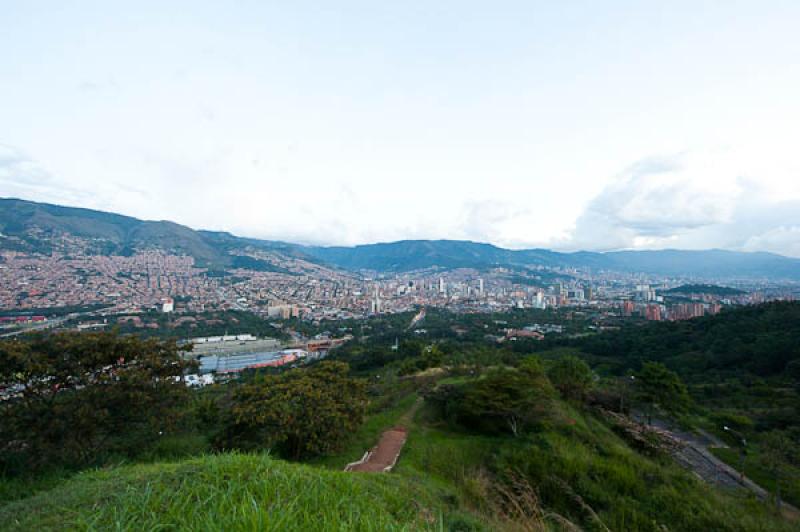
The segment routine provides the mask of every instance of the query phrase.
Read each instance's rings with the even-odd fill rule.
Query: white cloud
[[[577,221],[571,236],[556,243],[559,247],[571,249],[649,249],[670,247],[692,249],[718,248],[768,251],[800,257],[800,234],[796,231],[800,223],[800,199],[790,192],[779,197],[770,182],[787,182],[787,175],[767,175],[758,180],[748,177],[758,173],[743,158],[729,150],[711,152],[689,152],[667,157],[644,159],[625,171],[592,200]]]
[[[800,257],[800,225],[782,226],[771,229],[761,234],[752,236],[746,240],[741,248],[748,251],[770,251],[791,256]]]
[[[15,197],[46,202],[78,204],[87,201],[89,194],[57,180],[44,168],[21,150],[10,145],[0,144],[0,196],[7,197]]]
[[[691,152],[643,159],[622,172],[593,198],[576,220],[571,232],[550,223],[550,215],[557,206],[544,204],[540,196],[520,195],[503,199],[489,197],[478,200],[411,189],[386,193],[378,182],[368,189],[335,179],[310,188],[301,181],[285,178],[279,169],[253,163],[251,158],[207,155],[200,164],[182,164],[151,157],[127,170],[127,174],[99,182],[70,182],[52,173],[19,149],[0,144],[0,195],[111,211],[152,219],[167,219],[199,228],[227,230],[245,236],[318,244],[350,244],[420,238],[453,238],[487,242],[506,247],[548,247],[591,250],[676,248],[691,249],[717,248],[768,251],[800,257],[800,183],[792,188],[791,167],[775,159],[747,158],[730,150]],[[571,198],[564,184],[553,183],[565,201]],[[235,175],[237,180],[225,183],[225,175]]]

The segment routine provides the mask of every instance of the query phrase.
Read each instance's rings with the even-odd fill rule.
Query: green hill
[[[0,529],[21,531],[78,529],[97,530],[374,530],[395,530],[437,528],[441,505],[432,493],[415,484],[395,476],[347,474],[308,466],[287,463],[266,456],[231,453],[197,458],[176,462],[123,466],[82,473],[54,488],[25,499],[0,506]]]
[[[663,291],[664,295],[680,294],[707,294],[719,296],[733,296],[744,295],[746,292],[731,287],[707,284],[686,284]]]
[[[109,467],[81,473],[25,498],[0,504],[0,530],[267,530],[340,531],[441,530],[491,531],[596,529],[657,531],[662,530],[792,530],[792,525],[770,514],[769,508],[746,494],[716,490],[666,460],[647,457],[633,450],[601,421],[563,405],[558,409],[572,418],[526,438],[486,436],[450,430],[423,412],[411,426],[411,437],[393,474],[341,473],[340,465],[360,453],[355,447],[316,466],[285,462],[263,454],[224,453],[174,461]],[[508,473],[520,475],[527,480],[508,492],[498,477]],[[532,485],[541,489],[538,496],[528,491]]]

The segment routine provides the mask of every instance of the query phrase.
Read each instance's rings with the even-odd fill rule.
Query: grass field
[[[366,530],[444,529],[443,505],[425,485],[394,476],[347,474],[304,465],[291,464],[262,455],[230,453],[175,462],[125,466],[82,473],[51,489],[25,499],[0,506],[0,529],[21,531],[66,529],[99,530]]]

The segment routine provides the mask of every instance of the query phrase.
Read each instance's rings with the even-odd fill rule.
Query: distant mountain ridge
[[[479,269],[497,266],[533,266],[574,268],[674,276],[693,276],[707,278],[762,278],[800,280],[800,260],[766,252],[740,252],[721,250],[678,250],[598,252],[585,252],[562,253],[544,249],[510,250],[483,243],[445,240],[426,241],[422,240],[404,241],[348,247],[315,247],[305,248],[308,254],[326,262],[343,268],[401,272],[437,266],[444,268],[466,267]]]
[[[61,245],[64,236],[76,237],[89,244],[86,253],[104,255],[130,255],[136,251],[155,250],[194,257],[198,265],[214,269],[237,266],[237,262],[245,262],[252,269],[271,270],[275,267],[264,261],[230,253],[237,250],[253,249],[291,254],[299,253],[298,247],[281,243],[237,237],[225,232],[197,231],[170,221],[145,221],[122,215],[87,209],[61,206],[15,199],[0,199],[0,249],[10,249],[30,252],[49,253]]]
[[[454,240],[411,240],[353,246],[305,246],[291,243],[240,237],[225,232],[197,230],[168,221],[145,221],[126,216],[87,209],[60,206],[15,199],[0,199],[0,249],[17,249],[23,251],[48,253],[64,234],[89,241],[87,253],[128,255],[136,251],[151,249],[193,256],[199,265],[211,268],[241,268],[270,270],[278,268],[267,261],[243,256],[243,250],[255,250],[293,257],[350,271],[367,270],[382,272],[403,272],[436,267],[444,269],[463,268],[521,267],[578,268],[599,271],[635,272],[676,277],[773,279],[800,280],[800,260],[766,252],[751,253],[720,250],[691,251],[679,250],[562,253],[545,249],[511,250],[484,243]]]

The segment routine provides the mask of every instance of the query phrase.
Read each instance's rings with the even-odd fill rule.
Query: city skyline
[[[791,141],[800,134],[800,68],[794,28],[800,5],[776,1],[759,4],[672,3],[669,9],[613,3],[602,6],[509,2],[491,8],[474,4],[378,6],[351,1],[326,10],[310,5],[241,5],[220,10],[211,1],[169,6],[144,2],[125,14],[111,6],[86,4],[85,9],[11,5],[3,10],[7,28],[0,43],[9,52],[0,61],[0,155],[0,196],[106,210],[146,219],[167,219],[198,229],[221,230],[244,236],[309,244],[346,245],[413,239],[465,239],[513,249],[542,247],[559,250],[702,249],[759,250],[800,257],[800,170]]]

